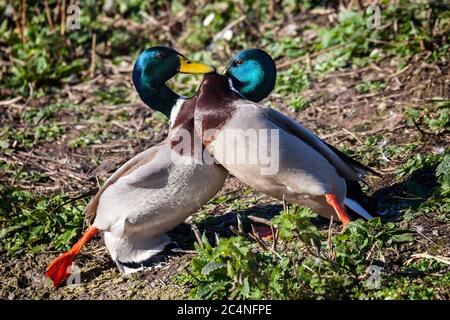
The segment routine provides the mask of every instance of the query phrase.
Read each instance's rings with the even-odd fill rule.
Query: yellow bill
[[[180,57],[180,66],[179,71],[180,73],[197,74],[204,74],[212,72],[215,72],[215,68],[205,64],[194,62],[184,57]]]

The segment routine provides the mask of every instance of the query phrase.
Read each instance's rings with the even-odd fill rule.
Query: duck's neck
[[[239,95],[230,88],[228,80],[226,77],[218,74],[206,74],[200,88],[195,104],[195,121],[199,120],[201,124],[200,129],[202,133],[206,133],[211,129],[218,130],[233,116],[236,108],[234,102],[237,99],[243,99]],[[207,145],[209,142],[204,141]]]
[[[138,92],[140,97],[143,101],[146,104],[151,108],[160,112],[170,118],[171,112],[180,96],[174,92],[165,84],[171,77],[157,72],[145,72],[145,68],[142,64],[136,63],[133,73],[133,82]]]
[[[158,86],[149,84],[144,84],[141,82],[139,86],[136,86],[140,97],[142,101],[153,109],[159,111],[165,115],[170,119],[171,112],[177,101],[181,97],[164,84]]]

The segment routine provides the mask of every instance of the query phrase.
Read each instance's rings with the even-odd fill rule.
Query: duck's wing
[[[358,168],[363,171],[370,173],[379,177],[382,177],[382,175],[371,168],[362,164],[353,158],[347,155],[333,146],[322,140],[321,141],[330,149],[344,161],[349,164],[353,167]]]
[[[142,152],[128,161],[123,165],[110,177],[89,202],[84,211],[86,222],[91,223],[94,218],[95,218],[100,197],[105,191],[109,187],[123,177],[130,176],[133,172],[133,178],[128,183],[131,185],[141,188],[162,188],[166,182],[167,184],[168,172],[168,167],[170,163],[170,156],[167,156],[165,151],[170,150],[168,143],[165,141]],[[145,167],[145,170],[136,170]]]
[[[372,170],[363,165],[334,148],[324,142],[311,131],[275,109],[269,108],[264,108],[264,113],[267,119],[268,119],[287,132],[297,137],[317,151],[331,163],[336,169],[339,174],[345,179],[356,181],[360,180]]]
[[[368,211],[374,211],[369,209],[373,204],[366,203],[369,199],[364,200],[364,196],[362,192],[361,187],[357,182],[369,173],[379,175],[378,173],[341,152],[339,150],[323,141],[308,129],[276,110],[266,107],[265,112],[266,117],[287,132],[297,137],[309,145],[327,159],[336,169],[339,174],[346,180],[347,190],[347,195],[344,201],[345,205],[358,215],[368,219],[374,218]]]

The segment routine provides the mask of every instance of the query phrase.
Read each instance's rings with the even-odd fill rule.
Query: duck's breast
[[[127,176],[122,177],[104,191],[100,198],[96,217],[94,224],[102,230],[107,230],[116,234],[127,234],[145,232],[149,235],[160,234],[170,230],[183,221],[196,210],[209,200],[223,186],[227,173],[221,166],[199,164],[188,158],[182,159],[171,151],[169,144],[165,144],[153,161],[140,167]]]

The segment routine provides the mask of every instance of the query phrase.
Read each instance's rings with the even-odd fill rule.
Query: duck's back
[[[267,117],[267,110],[259,105],[238,99],[235,103],[235,113],[222,127],[208,145],[208,149],[218,161],[232,173],[244,182],[266,193],[274,192],[278,186],[286,192],[291,188],[298,192],[314,195],[322,195],[328,192],[336,184],[340,185],[343,180],[329,161],[309,144],[288,132]]]

